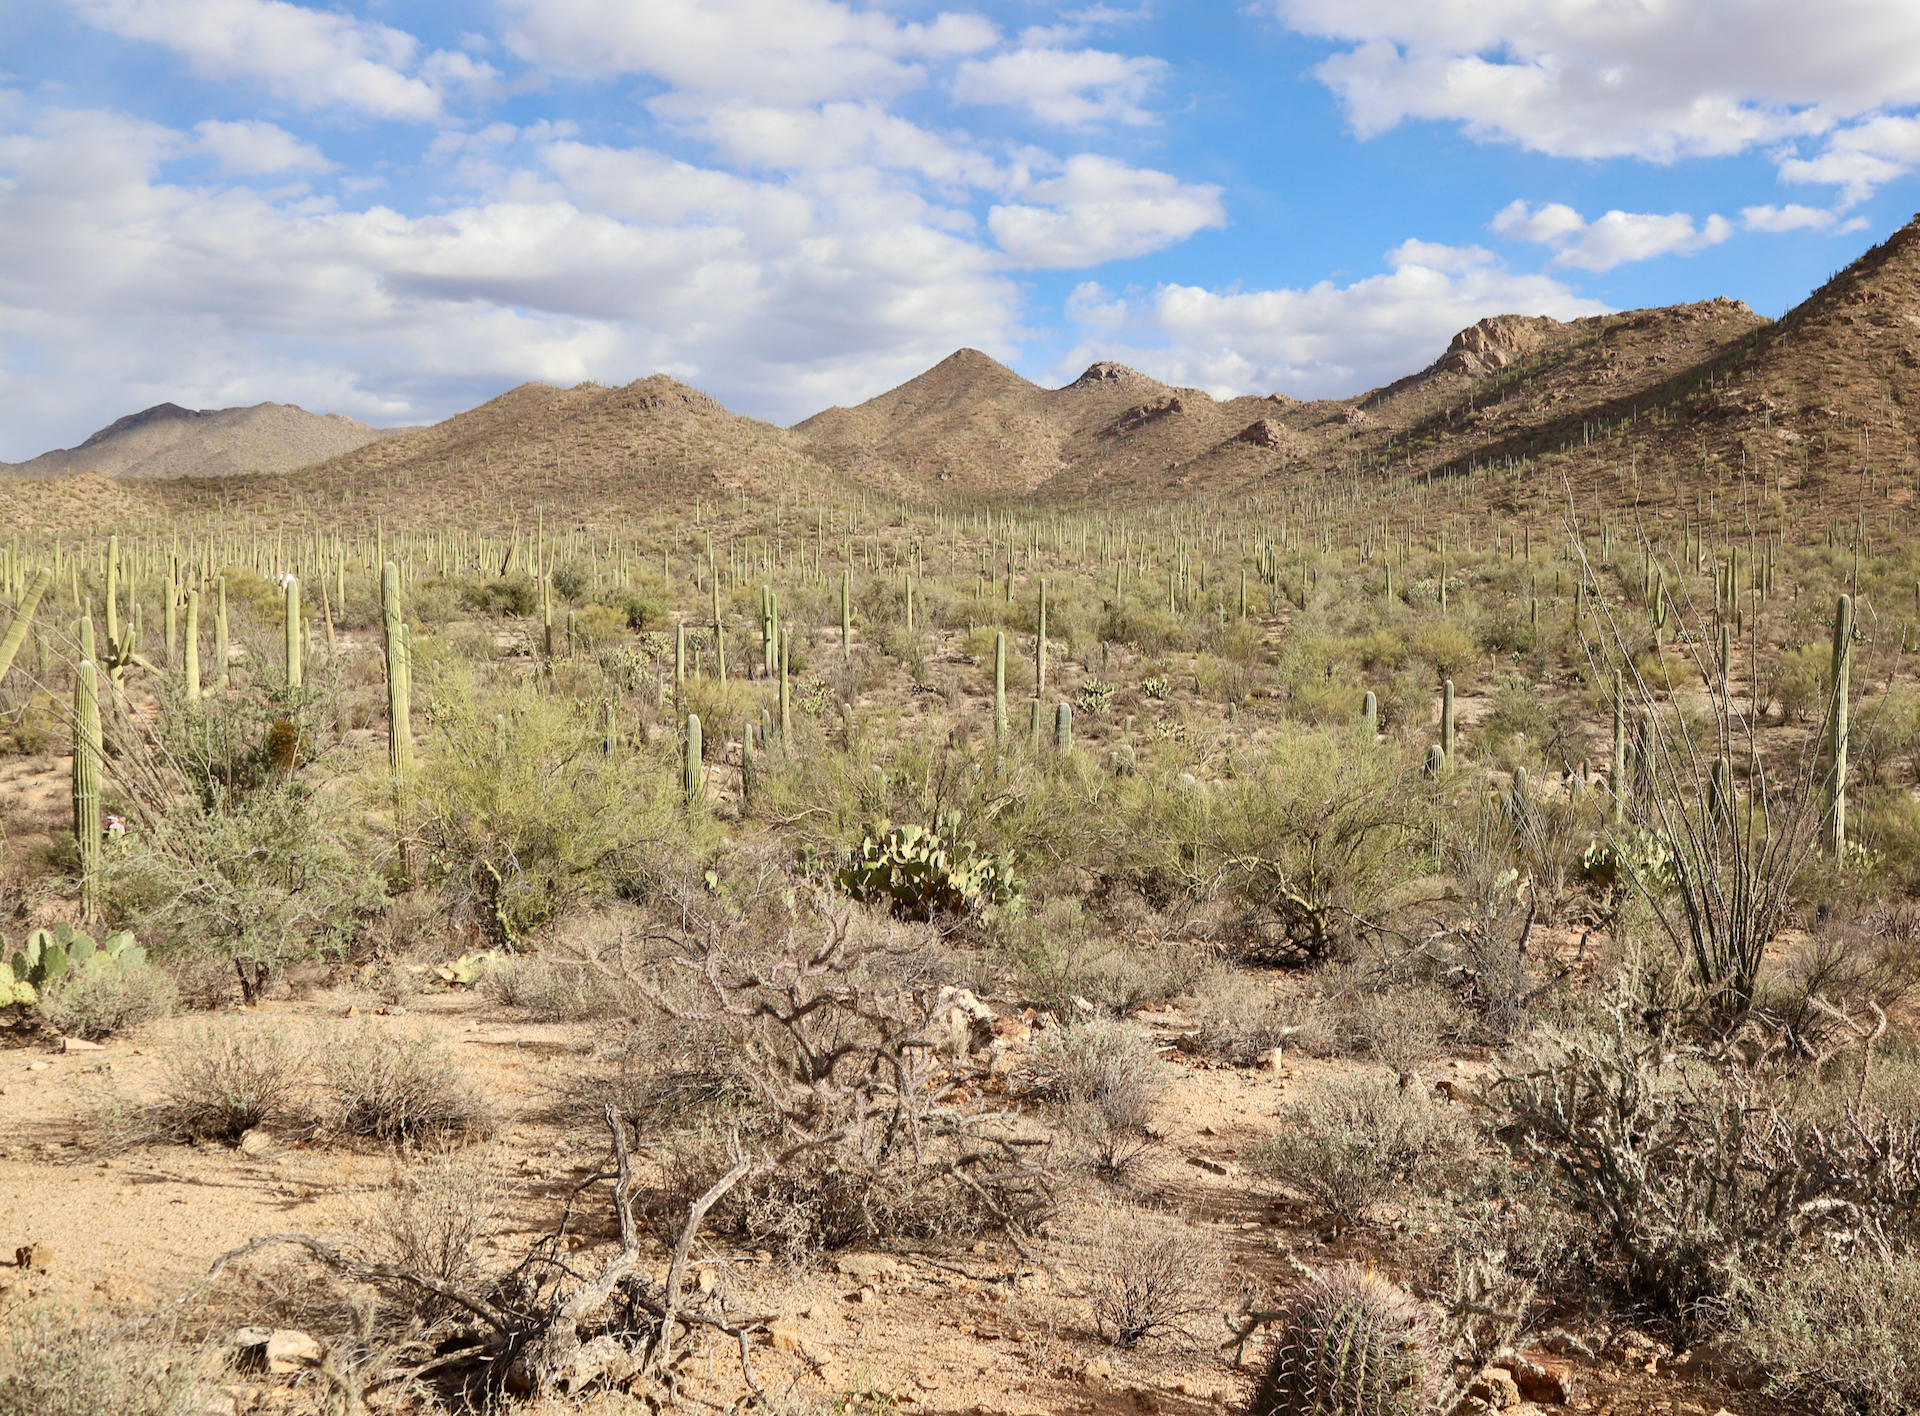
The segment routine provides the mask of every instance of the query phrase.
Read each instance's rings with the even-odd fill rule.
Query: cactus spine
[[[1846,835],[1846,778],[1848,767],[1850,712],[1849,698],[1854,610],[1852,597],[1844,594],[1839,597],[1835,614],[1831,665],[1833,692],[1830,726],[1832,761],[1831,791],[1832,805],[1830,845],[1837,859],[1844,850]]]
[[[0,640],[0,680],[4,679],[28,632],[35,612],[52,579],[52,572],[44,567],[36,576],[25,597],[21,602],[4,640]]]
[[[705,778],[702,763],[702,729],[699,717],[689,713],[686,718],[682,787],[683,797],[689,809],[698,806],[704,797]]]
[[[101,861],[101,830],[100,809],[103,739],[98,700],[97,666],[90,660],[82,660],[77,667],[75,682],[75,731],[72,772],[73,831],[78,845],[81,875],[81,912],[83,920],[92,921],[99,913],[99,876]]]
[[[1007,728],[1006,681],[1006,636],[1004,631],[997,631],[995,637],[994,666],[994,730],[996,743],[1004,742]]]
[[[1251,1416],[1421,1416],[1434,1400],[1438,1377],[1431,1323],[1421,1305],[1387,1280],[1349,1265],[1312,1277],[1291,1293],[1274,1316],[1276,1342],[1250,1408]]]
[[[197,589],[189,589],[186,598],[184,652],[185,692],[188,701],[195,701],[200,697],[201,686],[199,650],[199,593]]]
[[[300,589],[298,578],[289,574],[285,577],[284,596],[285,603],[284,626],[284,638],[286,661],[286,680],[289,690],[300,690],[303,680]]]

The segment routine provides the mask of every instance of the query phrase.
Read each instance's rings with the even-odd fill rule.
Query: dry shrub
[[[276,1028],[233,1026],[183,1030],[166,1049],[163,1100],[132,1113],[108,1118],[114,1139],[130,1144],[151,1141],[234,1143],[250,1129],[288,1130],[306,1124],[306,1047]]]
[[[1910,1253],[1881,1255],[1862,1249],[1849,1256],[1829,1254],[1787,1268],[1770,1278],[1751,1284],[1738,1298],[1742,1321],[1736,1341],[1752,1362],[1769,1373],[1769,1390],[1823,1416],[1899,1416],[1920,1408],[1920,1351],[1914,1340],[1913,1315],[1920,1306],[1920,1259]]]
[[[367,1030],[328,1049],[324,1083],[333,1104],[332,1127],[336,1132],[397,1143],[452,1142],[477,1138],[492,1130],[492,1111],[475,1085],[460,1072],[429,1035],[398,1037],[373,1030]]]
[[[1253,1151],[1248,1160],[1285,1186],[1302,1194],[1320,1211],[1345,1225],[1358,1221],[1372,1204],[1434,1183],[1449,1166],[1469,1160],[1479,1149],[1479,1133],[1458,1109],[1433,1099],[1419,1086],[1404,1087],[1384,1078],[1361,1076],[1327,1081],[1304,1101],[1286,1108],[1280,1115],[1280,1130]]]
[[[1305,998],[1274,996],[1254,974],[1224,967],[1205,977],[1193,991],[1192,1015],[1201,1023],[1198,1040],[1204,1051],[1241,1066],[1252,1065],[1276,1047],[1325,1052],[1331,1040],[1323,1022],[1313,1014]]]
[[[628,1016],[634,1012],[634,1001],[606,971],[583,959],[535,955],[512,958],[489,968],[480,987],[485,996],[502,1006],[520,1009],[536,1020],[560,1022],[592,1021]]]
[[[62,986],[48,991],[40,1000],[37,1008],[42,1019],[63,1034],[91,1039],[106,1037],[170,1015],[178,996],[172,979],[161,969],[143,966],[135,968],[84,969],[72,974]]]
[[[1332,1029],[1336,1046],[1344,1054],[1369,1057],[1404,1073],[1426,1064],[1439,1055],[1444,1041],[1461,1027],[1463,1019],[1451,996],[1437,987],[1406,984],[1379,991],[1357,991],[1340,998],[1331,1005]]]
[[[40,1308],[9,1313],[0,1342],[0,1416],[183,1416],[204,1411],[214,1392],[210,1359],[206,1355],[89,1322],[76,1322],[74,1313]]]
[[[1113,1345],[1129,1349],[1147,1341],[1196,1341],[1221,1303],[1225,1255],[1211,1234],[1163,1212],[1128,1204],[1111,1202],[1095,1207],[1085,1226],[1087,1295],[1099,1334]]]
[[[359,1217],[360,1246],[377,1261],[458,1287],[474,1290],[482,1273],[477,1248],[496,1226],[507,1194],[503,1178],[487,1158],[439,1154],[408,1157],[405,1166],[396,1166],[386,1187]],[[416,1284],[394,1284],[386,1296],[428,1323],[465,1310]]]
[[[1170,1083],[1167,1070],[1147,1043],[1130,1029],[1114,1023],[1092,1023],[1053,1034],[1031,1063],[1034,1094],[1053,1103],[1067,1132],[1076,1139],[1097,1174],[1121,1176],[1156,1143],[1150,1128],[1157,1106]]]

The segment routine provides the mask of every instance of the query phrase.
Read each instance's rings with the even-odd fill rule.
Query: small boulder
[[[243,1132],[238,1143],[238,1149],[245,1156],[256,1159],[267,1158],[278,1152],[280,1148],[274,1136],[263,1128],[252,1128]]]
[[[100,1043],[73,1037],[62,1037],[61,1042],[61,1050],[65,1053],[89,1052],[105,1050],[105,1045]]]
[[[1512,1373],[1501,1366],[1493,1366],[1481,1372],[1469,1388],[1469,1395],[1486,1403],[1492,1410],[1507,1411],[1520,1405],[1522,1392]]]
[[[325,1348],[318,1340],[307,1333],[295,1330],[273,1330],[263,1348],[268,1374],[289,1375],[317,1366],[325,1359]]]
[[[835,1262],[836,1271],[871,1283],[893,1277],[900,1269],[900,1261],[891,1255],[880,1253],[854,1253],[839,1256]]]
[[[1114,1374],[1111,1362],[1104,1357],[1094,1357],[1080,1364],[1074,1371],[1074,1377],[1080,1384],[1095,1390],[1105,1391],[1110,1385]]]

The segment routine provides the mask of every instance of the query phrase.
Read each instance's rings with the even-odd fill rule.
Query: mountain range
[[[660,374],[620,387],[526,385],[428,428],[384,430],[279,404],[196,414],[167,404],[119,421],[81,444],[7,469],[28,477],[86,469],[118,479],[221,478],[257,486],[264,497],[438,489],[457,496],[611,508],[646,499],[742,495],[816,500],[861,488],[908,499],[980,498],[1068,503],[1228,495],[1300,476],[1361,473],[1444,477],[1487,465],[1534,468],[1554,459],[1559,474],[1617,497],[1676,494],[1695,468],[1720,476],[1737,463],[1774,494],[1819,493],[1836,476],[1865,474],[1887,481],[1892,499],[1911,498],[1920,402],[1920,217],[1773,322],[1728,298],[1570,320],[1494,314],[1461,331],[1431,364],[1391,384],[1351,398],[1296,401],[1281,393],[1220,399],[1102,360],[1062,388],[1041,388],[977,350],[961,349],[917,377],[852,408],[832,407],[786,429],[734,414],[705,394]]]

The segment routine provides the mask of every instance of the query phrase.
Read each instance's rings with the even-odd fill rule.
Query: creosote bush
[[[354,1036],[331,1043],[323,1056],[324,1085],[330,1100],[329,1124],[337,1133],[395,1143],[446,1143],[475,1139],[491,1131],[493,1113],[478,1089],[428,1034],[398,1037],[367,1028]]]
[[[1192,1342],[1215,1324],[1223,1301],[1225,1256],[1219,1243],[1209,1233],[1177,1216],[1142,1206],[1109,1200],[1094,1206],[1082,1223],[1087,1295],[1099,1334],[1115,1347],[1132,1348],[1150,1342]]]
[[[181,1030],[165,1051],[162,1099],[150,1106],[107,1117],[110,1134],[131,1144],[146,1140],[237,1142],[245,1132],[256,1128],[285,1131],[311,1124],[307,1079],[309,1050],[282,1029],[261,1026],[208,1025]]]
[[[1037,1056],[1029,1064],[1033,1093],[1053,1103],[1067,1132],[1081,1144],[1096,1175],[1123,1176],[1156,1143],[1152,1125],[1158,1104],[1172,1081],[1168,1072],[1146,1041],[1128,1027],[1114,1023],[1094,1022],[1047,1034]]]

